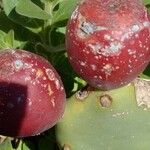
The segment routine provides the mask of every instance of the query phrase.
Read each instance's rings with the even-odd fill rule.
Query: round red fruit
[[[94,0],[96,1],[88,0],[83,0],[77,7],[73,13],[69,21],[67,26],[66,41],[66,45],[69,59],[75,71],[92,86],[103,90],[107,90],[117,88],[128,84],[140,74],[146,67],[150,61],[150,23],[149,19],[150,17],[146,9],[141,0]]]
[[[48,61],[40,56],[37,55],[30,52],[25,51],[21,50],[14,50],[4,50],[0,52],[0,135],[10,136],[15,137],[23,137],[36,135],[54,126],[57,122],[62,116],[64,112],[65,104],[65,93],[63,85],[59,76],[56,71]]]

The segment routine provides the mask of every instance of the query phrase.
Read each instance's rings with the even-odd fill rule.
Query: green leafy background
[[[67,21],[79,0],[0,0],[0,49],[9,48],[17,48],[22,49],[33,52],[37,54],[41,55],[50,61],[56,69],[60,75],[63,81],[66,92],[68,98],[86,84],[83,80],[79,78],[73,70],[68,61],[65,46],[65,33]],[[4,137],[0,137],[0,150],[14,150],[12,149],[21,150],[57,150],[58,146],[55,139],[55,127],[48,131],[38,136],[20,139],[12,139]],[[150,65],[147,68],[141,76],[141,77],[146,78],[150,78]],[[143,0],[148,9],[150,10],[150,0]]]

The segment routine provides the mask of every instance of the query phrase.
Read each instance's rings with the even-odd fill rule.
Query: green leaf
[[[146,5],[150,4],[150,0],[143,0],[144,4]]]
[[[0,49],[4,49],[9,48],[9,47],[6,42],[5,40],[6,34],[6,33],[0,30]]]
[[[7,138],[6,140],[1,143],[0,144],[0,150],[12,150],[12,148],[11,141]]]
[[[69,18],[70,17],[72,12],[76,5],[79,0],[58,0],[60,1],[59,5],[59,9],[55,12],[54,10],[52,22],[54,23],[62,21]]]
[[[35,19],[26,17],[18,14],[14,11],[12,11],[10,15],[8,17],[13,21],[16,23],[21,25],[26,28],[35,33],[37,33],[41,31],[41,27],[43,24],[44,23],[40,20]]]
[[[32,150],[23,142],[25,141],[20,141],[20,142],[16,150]]]
[[[13,9],[14,9],[17,4],[18,0],[2,0],[3,4],[4,10],[7,16],[8,16]]]
[[[9,46],[13,48],[14,46],[14,30],[10,30],[6,35],[5,37],[5,41]]]
[[[20,0],[17,6],[16,7],[16,12],[20,14],[21,15],[31,18],[38,18],[36,19],[46,20],[51,18],[52,17],[48,14],[38,6],[29,0]],[[28,7],[25,7],[26,6]]]
[[[4,38],[5,34],[6,33],[0,30],[0,40],[2,40]]]
[[[27,43],[35,41],[37,42],[38,38],[38,35],[32,32],[20,25],[15,23],[8,18],[4,13],[5,12],[0,12],[0,21],[1,19],[0,24],[0,46],[1,50],[3,48],[8,48],[8,45],[6,45],[5,40],[6,34],[10,33],[9,34],[11,35],[12,34],[11,32],[9,33],[10,30],[13,30],[14,32],[14,37],[15,35],[14,40],[15,38],[13,45],[14,43],[13,48],[24,48],[26,44]],[[15,15],[14,18],[16,19]],[[10,43],[9,46],[10,48]]]

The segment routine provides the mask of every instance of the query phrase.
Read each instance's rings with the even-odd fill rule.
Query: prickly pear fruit
[[[149,140],[150,136],[149,132],[150,130],[150,97],[149,93],[150,87],[150,81],[144,81],[137,79],[136,82],[122,88],[116,90],[106,91],[97,91],[90,89],[85,90],[77,92],[74,96],[70,98],[67,102],[66,110],[63,118],[57,125],[56,131],[57,139],[59,143],[61,148],[63,147],[69,150],[121,150],[148,150],[150,146]],[[134,94],[137,93],[137,95]]]
[[[65,92],[60,78],[56,71],[49,62],[45,59],[35,54],[26,51],[20,50],[4,50],[0,52],[0,135],[10,136],[17,137],[32,136],[40,133],[46,130],[55,125],[58,120],[62,117],[64,111],[65,105]]]
[[[68,52],[70,62],[76,72],[92,86],[104,90],[112,89],[120,87],[126,85],[134,79],[143,71],[150,61],[150,23],[149,19],[150,17],[146,9],[141,0],[98,0],[94,1],[90,0],[83,0],[75,10],[72,15],[69,21],[67,26],[66,41],[66,45]]]

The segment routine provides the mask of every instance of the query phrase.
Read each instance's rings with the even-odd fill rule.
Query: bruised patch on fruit
[[[101,95],[100,98],[100,104],[103,108],[107,108],[111,106],[113,101],[112,97],[110,95],[104,94],[105,95]]]
[[[44,74],[42,70],[42,69],[39,68],[39,70],[38,68],[36,74],[37,78],[38,78],[42,77]]]
[[[52,88],[51,90],[51,85],[49,83],[47,90],[48,90],[48,94],[50,97],[53,93]]]
[[[86,18],[84,18],[80,13],[78,16],[78,27],[77,34],[79,37],[79,38],[83,39],[81,38],[85,38],[89,36],[98,31],[108,30],[106,28],[101,26],[98,26],[94,23],[88,22],[87,23]]]

